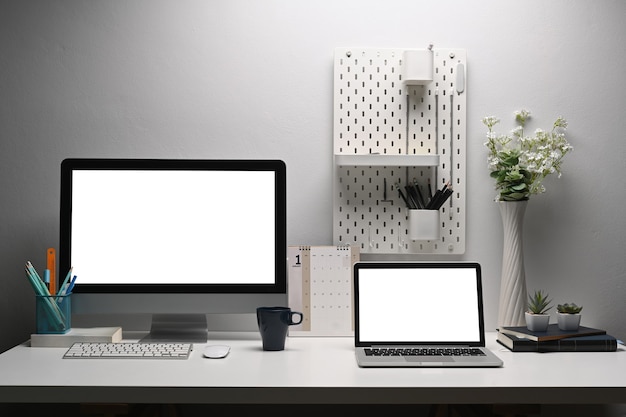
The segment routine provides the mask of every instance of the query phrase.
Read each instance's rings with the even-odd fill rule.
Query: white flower
[[[564,131],[567,127],[567,121],[561,116],[554,122],[551,132],[538,128],[532,136],[524,136],[524,126],[531,114],[528,110],[515,111],[515,119],[518,124],[516,128],[512,129],[509,135],[498,135],[492,128],[500,121],[494,116],[488,116],[481,120],[488,127],[487,140],[484,144],[489,149],[488,164],[491,174],[496,180],[496,187],[500,192],[497,199],[510,201],[527,200],[531,195],[546,192],[542,182],[549,174],[558,173],[558,178],[562,175],[561,170],[562,158],[574,148],[566,141]]]
[[[482,121],[487,127],[491,128],[500,121],[494,116],[488,116],[484,118],[483,117]]]
[[[526,121],[526,120],[530,118],[530,111],[522,109],[522,110],[514,112],[515,118],[516,121],[523,127]]]

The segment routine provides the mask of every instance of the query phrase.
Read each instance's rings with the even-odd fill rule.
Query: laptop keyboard
[[[478,348],[366,348],[364,353],[368,356],[485,356],[484,352]]]

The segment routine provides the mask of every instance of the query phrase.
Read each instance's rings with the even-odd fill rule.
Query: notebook
[[[361,367],[500,367],[503,363],[495,354],[485,347],[485,339],[480,264],[471,262],[362,262],[354,263],[355,344],[357,364]],[[452,350],[461,355],[450,356],[447,351]]]

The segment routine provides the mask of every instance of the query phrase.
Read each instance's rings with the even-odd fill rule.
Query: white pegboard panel
[[[333,232],[334,244],[358,245],[363,253],[398,254],[461,254],[465,252],[466,97],[467,93],[466,73],[467,67],[465,50],[433,48],[433,80],[425,85],[405,85],[402,79],[404,49],[337,48],[335,52],[334,73],[334,219]],[[411,240],[408,228],[408,209],[397,191],[414,180],[426,191],[430,182],[433,191],[449,182],[454,190],[453,195],[440,210],[440,240]]]

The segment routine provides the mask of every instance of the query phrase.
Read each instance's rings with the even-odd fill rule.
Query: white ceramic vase
[[[498,319],[498,326],[523,326],[525,322],[525,314],[527,303],[527,295],[524,264],[523,247],[523,221],[528,201],[498,201],[503,227],[503,250]]]

